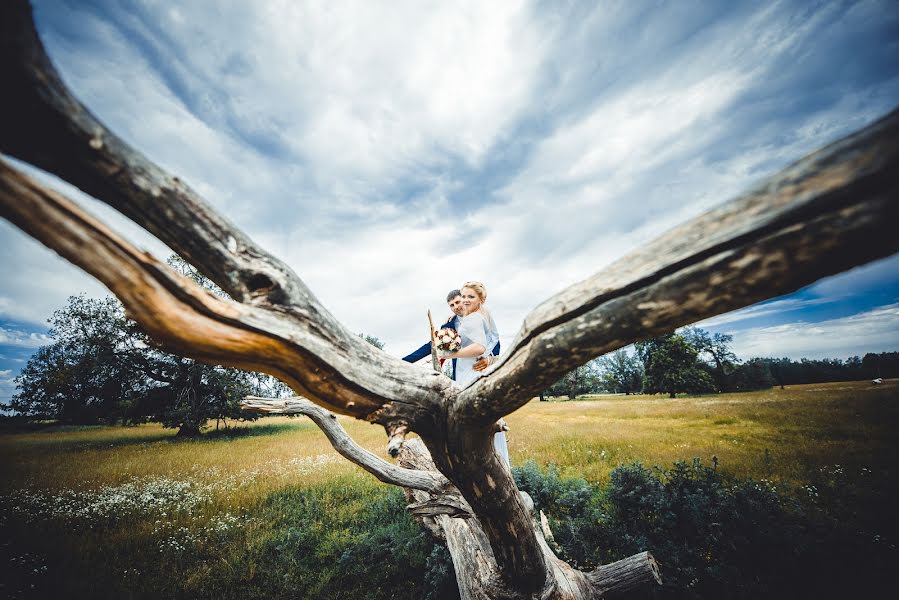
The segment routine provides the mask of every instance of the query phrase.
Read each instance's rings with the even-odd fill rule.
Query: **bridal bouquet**
[[[459,349],[462,343],[461,337],[459,333],[453,329],[449,328],[444,328],[435,331],[435,340],[437,349],[443,352],[452,352]]]

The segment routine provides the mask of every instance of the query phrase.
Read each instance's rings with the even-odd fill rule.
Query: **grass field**
[[[0,485],[0,529],[3,533],[3,555],[12,575],[3,581],[0,597],[46,597],[86,593],[101,597],[359,597],[361,592],[341,580],[337,563],[383,542],[370,538],[385,509],[402,514],[402,498],[338,456],[313,424],[306,419],[268,418],[222,434],[209,433],[198,440],[182,440],[158,426],[4,429],[0,434],[2,481]],[[531,402],[507,418],[512,463],[556,464],[562,474],[605,485],[614,467],[636,461],[669,466],[676,460],[697,457],[736,477],[762,480],[811,493],[821,484],[845,486],[866,517],[896,520],[894,516],[870,514],[899,491],[899,380],[888,380],[878,387],[865,382],[797,386],[752,393],[670,399],[660,396],[594,396],[570,402]],[[410,582],[406,573],[379,565],[362,596],[376,597],[399,580],[412,597],[426,597],[427,580]],[[433,549],[411,521],[398,516],[392,535],[409,539],[407,567],[424,566]],[[383,429],[341,417],[341,422],[358,442],[383,457],[386,439]]]

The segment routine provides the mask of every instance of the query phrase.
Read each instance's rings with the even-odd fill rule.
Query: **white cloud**
[[[834,302],[833,298],[815,298],[811,299],[791,298],[786,298],[751,306],[721,315],[700,322],[696,325],[703,328],[710,327],[719,327],[723,325],[737,323],[745,320],[803,310],[809,307]]]
[[[2,327],[0,327],[0,345],[28,348],[35,348],[52,343],[53,340],[47,335],[42,333],[28,332]],[[4,372],[0,372],[1,378]]]
[[[755,180],[808,151],[870,120],[895,100],[896,67],[867,80],[853,79],[862,62],[826,72],[810,70],[808,61],[822,54],[850,61],[860,45],[839,42],[839,27],[873,32],[872,17],[883,5],[855,8],[838,20],[831,4],[810,9],[786,3],[713,10],[705,5],[539,6],[528,3],[309,3],[297,2],[172,4],[147,0],[126,11],[45,0],[37,3],[38,24],[65,79],[92,110],[121,136],[185,180],[260,243],[293,266],[325,304],[350,329],[380,336],[396,356],[424,342],[424,310],[442,314],[444,292],[470,278],[485,281],[504,341],[510,341],[527,312],[557,290],[586,277],[670,227],[748,188]],[[39,324],[72,293],[104,294],[104,288],[3,223],[0,235],[11,256],[0,272],[0,317]],[[792,307],[773,304],[718,318],[720,323]],[[95,203],[78,198],[120,230],[128,225]],[[129,229],[128,237],[162,256],[168,251]],[[817,92],[824,86],[843,86],[830,102]]]
[[[824,358],[845,358],[855,355],[861,356],[869,352],[899,351],[899,303],[879,307],[875,309],[847,317],[813,323],[797,322],[775,326],[742,331],[734,340],[733,348],[739,357],[768,356],[817,359]]]

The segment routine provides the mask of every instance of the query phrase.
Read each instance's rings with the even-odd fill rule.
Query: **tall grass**
[[[0,585],[0,597],[51,597],[89,594],[100,597],[433,598],[451,580],[442,551],[404,514],[402,497],[338,456],[315,426],[305,419],[269,418],[225,432],[211,432],[198,440],[182,440],[158,426],[7,429],[0,431],[0,528],[3,538],[0,557],[11,569]],[[676,460],[698,457],[735,477],[763,480],[811,495],[828,486],[842,486],[853,492],[840,497],[857,508],[859,523],[890,517],[880,513],[885,498],[896,497],[899,460],[899,380],[874,387],[863,382],[800,386],[755,393],[669,399],[661,396],[595,396],[572,402],[531,402],[508,418],[512,464],[556,465],[560,473],[604,486],[614,468],[636,461],[669,466]],[[384,429],[341,417],[341,422],[360,444],[384,457]]]

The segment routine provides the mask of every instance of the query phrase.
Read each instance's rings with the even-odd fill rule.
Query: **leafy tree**
[[[545,392],[553,396],[568,396],[569,400],[574,400],[577,396],[597,391],[600,387],[600,376],[592,361],[574,369],[562,377]]]
[[[13,396],[9,408],[23,415],[39,418],[56,418],[71,423],[91,423],[116,420],[121,417],[121,401],[139,396],[147,386],[140,372],[130,367],[131,357],[139,351],[120,303],[113,298],[95,299],[81,295],[69,297],[66,307],[56,311],[49,320],[51,327],[48,334],[56,341],[43,347],[31,358],[15,381],[19,392]]]
[[[289,388],[271,376],[205,364],[163,352],[126,316],[120,302],[112,297],[93,299],[81,295],[70,297],[66,306],[54,313],[50,320],[53,343],[38,350],[15,381],[19,390],[8,407],[20,414],[37,418],[55,418],[67,423],[126,422],[158,421],[166,427],[179,428],[179,435],[198,435],[209,419],[215,419],[217,424],[226,419],[256,419],[255,415],[240,411],[239,403],[246,394],[274,397],[290,394]],[[222,296],[223,292],[179,258],[173,257],[168,263],[213,293]]]
[[[708,372],[702,368],[698,360],[698,353],[688,341],[681,335],[670,333],[665,335],[636,343],[635,348],[644,366],[643,392],[649,393],[667,392],[672,399],[678,392],[695,393],[704,393],[715,391],[714,383]]]
[[[732,376],[733,390],[738,391],[751,391],[771,388],[775,380],[772,374],[769,363],[762,359],[754,358],[738,366]]]
[[[732,335],[719,333],[711,334],[707,331],[697,327],[686,327],[680,333],[697,352],[699,359],[706,363],[710,367],[712,376],[719,391],[724,392],[729,391],[731,387],[729,379],[740,361],[731,349]]]
[[[899,377],[899,352],[885,352],[880,354],[870,353],[866,354],[862,359],[862,379],[885,378],[895,378]]]
[[[600,371],[600,379],[604,388],[609,391],[628,394],[637,393],[642,389],[643,371],[643,365],[638,357],[622,349],[597,359],[596,363]]]
[[[367,334],[360,333],[359,337],[363,339],[370,344],[382,350],[385,346],[385,342],[379,339],[378,337]]]

